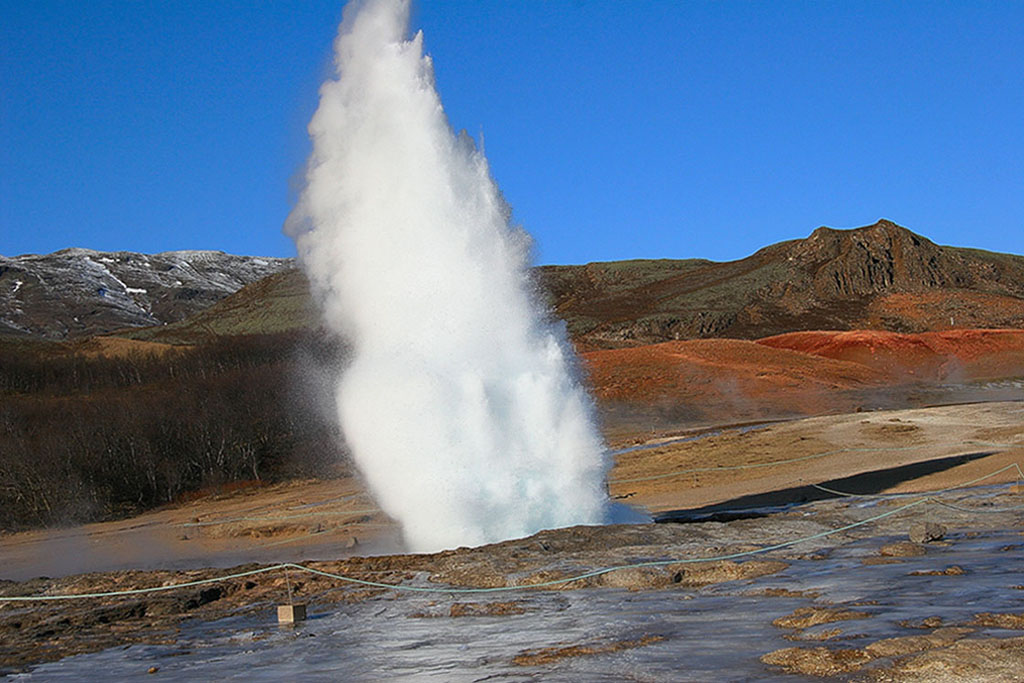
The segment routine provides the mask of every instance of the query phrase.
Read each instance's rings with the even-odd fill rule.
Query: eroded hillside
[[[673,340],[712,338],[756,339],[795,331],[872,329],[908,333],[957,328],[1024,328],[1024,257],[941,246],[886,220],[870,226],[849,230],[817,229],[808,238],[771,245],[742,260],[718,263],[705,260],[631,260],[572,266],[543,266],[534,270],[540,298],[546,299],[554,314],[566,321],[572,340],[583,350],[634,346]],[[183,344],[213,334],[272,333],[319,324],[306,280],[298,270],[290,270],[249,286],[192,319],[155,329],[130,332],[135,337]]]

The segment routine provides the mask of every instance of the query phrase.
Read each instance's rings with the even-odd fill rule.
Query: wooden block
[[[292,624],[306,619],[306,604],[296,604],[294,605],[279,605],[277,609],[278,621],[279,624]]]

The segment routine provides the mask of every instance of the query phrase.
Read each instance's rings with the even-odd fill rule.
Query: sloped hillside
[[[645,421],[657,416],[667,423],[712,423],[843,412],[880,407],[889,408],[977,400],[1020,400],[1024,379],[1024,330],[952,330],[917,334],[904,334],[881,331],[819,331],[791,333],[759,340],[717,339],[673,341],[641,346],[587,351],[582,354],[592,392],[605,413],[620,423],[623,416],[640,415]],[[1002,388],[987,387],[987,381],[997,381]]]
[[[298,269],[289,269],[245,286],[236,293],[182,321],[162,326],[119,331],[118,335],[135,339],[176,344],[192,344],[212,338],[236,335],[269,334],[318,328],[319,324],[318,313],[310,295],[308,281]]]
[[[853,362],[880,372],[895,381],[946,382],[973,381],[1009,377],[1024,377],[1024,330],[996,330],[958,329],[917,334],[901,334],[882,331],[817,331],[790,333],[758,340],[758,344],[781,350],[788,350],[840,361]]]
[[[721,337],[751,340],[795,331],[872,329],[911,333],[958,328],[1024,328],[1024,257],[942,246],[890,222],[881,221],[871,226],[849,230],[817,229],[808,238],[771,245],[742,260],[720,263],[703,260],[634,260],[571,266],[541,266],[534,271],[540,297],[546,299],[554,314],[566,321],[571,337],[581,350],[628,347],[665,341]],[[131,331],[133,337],[183,343],[210,334],[270,333],[319,325],[304,276],[295,268],[249,286],[195,318],[157,330]]]
[[[87,249],[72,248],[45,255],[0,256],[0,335],[56,340],[79,338],[127,327],[153,326],[182,320],[201,311],[246,285],[293,266],[293,259],[249,257],[210,251],[178,251],[149,255],[130,252],[99,252]]]
[[[801,330],[883,329],[900,332],[917,332],[954,327],[1009,328],[1024,326],[1024,257],[936,245],[925,238],[884,219],[871,226],[849,230],[818,228],[808,238],[771,245],[739,261],[719,263],[704,261],[636,261],[539,268],[540,279],[552,296],[555,312],[567,321],[573,337],[595,347],[627,346],[676,339],[723,337],[752,339]]]

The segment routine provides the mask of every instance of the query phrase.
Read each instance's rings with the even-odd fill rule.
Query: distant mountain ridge
[[[541,297],[546,297],[554,314],[565,321],[571,336],[581,349],[615,348],[678,340],[720,337],[751,340],[795,331],[873,329],[912,333],[958,328],[1024,328],[1024,257],[939,245],[890,221],[882,220],[870,226],[846,230],[819,227],[806,238],[773,244],[744,259],[724,263],[705,260],[637,260],[595,263],[578,266],[544,266],[533,269]],[[319,325],[304,276],[296,269],[244,289],[193,318],[170,326],[133,331],[132,337],[185,344],[211,334],[272,332]]]
[[[150,255],[128,252],[104,252],[79,248],[71,248],[44,255],[0,256],[0,334],[57,340],[70,339],[109,332],[122,328],[160,325],[185,319],[205,309],[244,286],[294,266],[294,259],[238,256],[217,251],[173,251]]]
[[[992,253],[971,249],[941,246],[890,221],[882,219],[873,225],[847,230],[819,227],[809,237],[771,245],[742,260],[721,263],[702,260],[592,263],[584,266],[551,266],[539,268],[540,281],[551,294],[555,312],[567,321],[572,337],[599,348],[708,337],[757,338],[803,330],[882,329],[897,332],[921,332],[952,327],[1024,328],[1024,256]]]
[[[872,225],[843,231],[822,226],[805,238],[770,245],[745,258],[727,263],[704,260],[635,260],[534,268],[533,272],[541,296],[546,298],[554,314],[565,321],[572,338],[582,349],[614,348],[678,340],[720,337],[752,340],[796,331],[872,329],[912,333],[958,328],[1024,328],[1024,256],[937,245],[924,237],[885,219]],[[231,296],[214,294],[197,302],[186,316],[172,306],[180,294],[165,295],[152,305],[152,316],[166,304],[178,319],[164,313],[162,325],[117,333],[130,338],[188,344],[212,336],[270,333],[313,328],[320,324],[307,281],[291,259],[264,259],[275,271],[259,282],[251,281]],[[13,284],[0,259],[0,320],[11,317],[5,306]],[[102,329],[99,318],[93,330],[108,332],[121,327],[147,325],[141,312],[129,321]],[[130,288],[146,288],[141,285],[117,275]],[[232,284],[245,279],[235,273]]]

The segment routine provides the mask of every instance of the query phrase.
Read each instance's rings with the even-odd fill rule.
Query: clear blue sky
[[[805,236],[817,226],[855,227],[885,216],[941,243],[1024,254],[1024,2],[758,2],[422,0],[413,14],[434,60],[441,97],[454,127],[484,137],[493,173],[520,221],[535,236],[541,263],[569,263],[637,257],[735,259],[775,241]],[[41,253],[69,246],[144,251],[197,248],[266,255],[292,255],[292,244],[280,233],[308,147],[304,128],[316,105],[318,83],[330,72],[330,50],[342,3],[322,0],[210,1],[0,0],[0,254]]]

